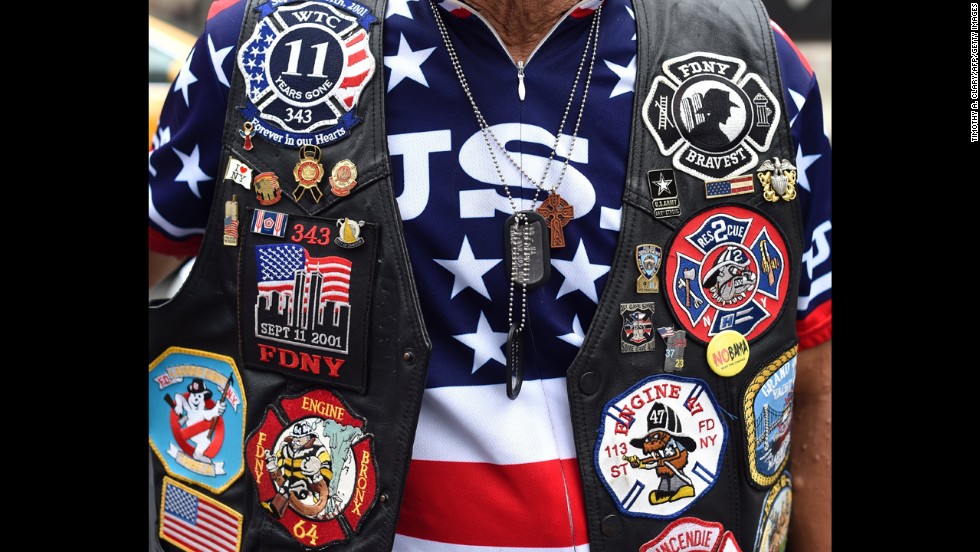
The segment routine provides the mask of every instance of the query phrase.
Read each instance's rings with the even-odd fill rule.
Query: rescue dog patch
[[[744,206],[729,205],[709,208],[695,215],[684,224],[673,238],[666,261],[665,276],[668,302],[677,319],[696,341],[707,344],[712,337],[725,330],[735,330],[744,336],[750,343],[765,333],[777,319],[785,302],[790,278],[786,264],[788,250],[782,232],[761,213]]]
[[[760,371],[749,383],[745,393],[744,408],[747,441],[748,465],[752,480],[758,485],[767,487],[773,484],[786,465],[789,453],[794,389],[797,359],[797,346],[795,346]]]
[[[691,517],[685,517],[670,523],[659,536],[641,546],[638,552],[741,552],[731,532],[725,531],[721,523],[706,521]]]
[[[246,106],[240,109],[247,123],[251,123],[250,133],[283,146],[298,148],[305,145],[327,145],[348,136],[352,128],[360,122],[353,109],[361,92],[374,74],[376,63],[369,46],[369,28],[377,19],[368,8],[351,0],[311,0],[297,4],[290,0],[271,0],[255,8],[259,11],[258,21],[250,36],[240,48],[237,62],[246,86]]]
[[[602,483],[613,496],[620,511],[626,515],[670,520],[691,506],[713,486],[720,472],[723,455],[727,442],[728,430],[711,391],[699,380],[670,375],[656,375],[643,380],[606,404],[595,451],[595,465]]]
[[[766,498],[755,541],[754,552],[784,552],[787,543],[792,499],[792,489],[791,478],[789,472],[784,472],[769,492]]]
[[[148,389],[149,395],[149,443],[169,475],[184,481],[197,484],[214,493],[223,493],[241,474],[244,468],[241,456],[247,402],[242,390],[241,376],[233,358],[199,350],[170,347],[149,365]]]
[[[234,510],[208,497],[165,476],[161,496],[159,537],[175,545],[186,552],[238,552],[241,541],[243,516]]]
[[[733,177],[758,164],[758,153],[768,150],[781,114],[779,102],[759,75],[753,73],[745,74],[746,64],[741,59],[705,52],[695,52],[663,62],[664,76],[656,77],[642,109],[644,123],[656,140],[660,150],[666,156],[672,155],[675,168],[701,179],[714,180]]]
[[[242,274],[240,292],[243,298],[242,321],[243,358],[249,366],[272,371],[330,386],[343,387],[363,392],[366,386],[368,324],[379,231],[378,224],[365,223],[358,227],[363,246],[352,249],[338,246],[334,240],[344,220],[290,215],[284,238],[251,232],[246,234],[242,250]]]
[[[354,414],[339,397],[326,390],[319,389],[294,397],[284,398],[268,408],[260,425],[249,437],[246,450],[249,471],[255,483],[262,506],[286,531],[291,537],[310,549],[320,549],[358,534],[362,520],[374,506],[377,493],[377,469],[373,448],[373,435],[366,432],[366,421]]]

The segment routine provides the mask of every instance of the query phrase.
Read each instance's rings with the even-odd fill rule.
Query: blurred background
[[[149,127],[148,148],[152,150],[152,139],[161,107],[170,85],[204,26],[211,0],[149,0]],[[823,101],[826,135],[831,138],[832,104],[831,40],[831,0],[763,0],[771,18],[789,34],[808,60],[817,76]],[[176,274],[150,290],[150,299],[173,296],[191,267],[189,262]]]

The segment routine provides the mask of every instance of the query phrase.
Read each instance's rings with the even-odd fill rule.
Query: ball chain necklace
[[[503,146],[496,137],[476,104],[438,7],[430,0],[435,19],[458,80],[471,105],[493,163],[514,214],[505,221],[505,258],[509,270],[508,333],[506,345],[507,383],[506,390],[509,398],[515,399],[519,393],[523,379],[523,333],[527,316],[527,291],[543,285],[550,275],[550,247],[564,247],[563,227],[574,217],[573,207],[556,193],[564,179],[580,126],[591,81],[597,47],[602,4],[596,9],[570,95],[545,169],[539,182],[532,179]],[[550,189],[545,188],[544,183],[553,162],[590,48],[592,52],[581,102],[568,152],[557,183]],[[532,206],[536,203],[540,191],[546,191],[548,196],[536,210],[519,210],[509,188],[491,144],[491,139],[507,158],[535,188]],[[520,324],[514,322],[515,285],[521,285]],[[518,68],[520,100],[524,100],[523,61],[519,61]],[[550,245],[545,243],[550,234]]]

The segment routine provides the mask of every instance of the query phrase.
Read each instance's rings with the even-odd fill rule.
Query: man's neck
[[[499,35],[511,57],[515,60],[526,60],[546,35],[566,12],[581,0],[465,0],[467,4],[489,21]]]

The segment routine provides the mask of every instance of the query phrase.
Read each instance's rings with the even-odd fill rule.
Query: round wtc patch
[[[751,343],[766,332],[776,320],[784,305],[790,276],[785,263],[788,257],[785,239],[776,225],[759,212],[744,206],[727,205],[709,208],[692,217],[675,235],[669,249],[665,272],[669,282],[668,303],[676,318],[696,341],[706,344],[716,335],[726,330],[735,330]]]
[[[768,494],[765,501],[755,541],[754,552],[784,552],[788,541],[788,533],[792,499],[792,486],[789,472],[784,472]]]
[[[686,510],[713,486],[720,472],[728,431],[711,391],[700,380],[667,375],[656,375],[643,380],[606,404],[595,451],[595,466],[602,482],[615,499],[619,510],[626,515],[662,519],[672,518]]]
[[[288,534],[309,549],[320,549],[358,533],[362,521],[375,504],[377,471],[373,450],[373,436],[365,432],[365,421],[353,414],[340,398],[327,390],[317,390],[295,397],[281,399],[278,406],[269,406],[259,428],[248,437],[245,456],[262,505],[285,529]]]

